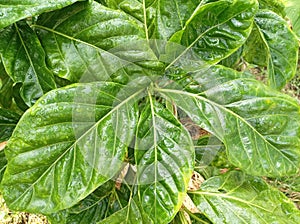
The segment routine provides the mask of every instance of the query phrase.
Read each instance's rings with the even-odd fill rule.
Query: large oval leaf
[[[218,1],[203,1],[207,4],[200,4],[187,21],[183,29],[173,35],[170,40],[180,44],[187,48],[177,59],[177,60],[184,55],[191,49],[201,59],[210,63],[216,63],[228,56],[238,49],[246,40],[251,32],[254,16],[258,6],[256,0],[222,0]]]
[[[202,212],[215,224],[234,223],[256,224],[263,223],[285,223],[298,224],[300,221],[300,212],[292,202],[278,190],[269,186],[260,178],[248,176],[241,172],[233,171],[224,175],[210,178],[202,184],[200,190],[189,193],[197,208]]]
[[[122,82],[131,76],[140,69],[139,65],[127,70],[123,68],[142,61],[157,61],[156,57],[144,40],[145,36],[144,30],[128,15],[120,11],[107,8],[94,1],[92,4],[82,3],[78,3],[62,10],[44,14],[39,18],[38,25],[35,26],[46,52],[49,65],[54,74],[71,81],[76,82],[81,79],[83,81],[100,81],[114,79],[111,75],[120,76],[117,81]],[[151,65],[147,64],[145,67],[152,69]],[[157,69],[162,69],[159,65]],[[152,66],[156,66],[157,62]]]
[[[255,79],[249,78],[232,70],[221,67],[212,67],[210,70],[191,73],[182,79],[187,82],[180,81],[187,86],[176,87],[176,89],[157,89],[161,92],[172,99],[175,103],[185,111],[194,122],[218,137],[226,146],[229,159],[233,164],[251,174],[256,175],[272,176],[276,177],[280,176],[296,174],[299,170],[300,158],[299,145],[300,147],[300,108],[296,100],[288,96],[271,89]],[[190,79],[194,79],[194,83],[191,83]],[[189,91],[185,91],[179,88],[184,88]]]
[[[16,83],[22,83],[21,91],[20,92],[22,98],[29,107],[40,97],[46,92],[55,88],[56,86],[52,72],[50,72],[45,63],[45,53],[40,43],[38,38],[32,29],[24,22],[9,26],[0,33],[0,54],[6,71],[11,78]]]
[[[14,1],[1,0],[0,3],[0,18],[1,16],[0,25],[0,29],[1,29],[19,20],[29,17],[34,16],[47,11],[59,9],[74,3],[75,2],[79,0],[45,0],[41,1],[37,0],[12,0]]]
[[[51,91],[43,97],[23,115],[7,145],[5,151],[8,161],[8,165],[2,183],[2,189],[6,202],[11,209],[49,214],[72,206],[87,196],[99,186],[114,176],[120,169],[129,144],[132,140],[137,119],[137,108],[133,100],[138,91],[132,94],[126,95],[124,91],[121,97],[117,95],[124,86],[114,83],[103,83],[79,84]]]
[[[296,73],[298,58],[298,51],[299,45],[297,39],[289,27],[286,21],[276,14],[271,11],[265,10],[260,10],[255,17],[255,25],[251,35],[246,44],[245,51],[245,59],[250,62],[258,65],[267,66],[268,70],[268,80],[271,87],[278,89],[280,89],[285,86],[287,82],[293,78]]]
[[[151,96],[149,95],[147,104],[141,113],[138,125],[136,145],[135,158],[137,169],[138,198],[144,211],[151,219],[156,224],[164,224],[170,222],[175,216],[181,206],[187,190],[188,183],[192,173],[194,158],[194,147],[188,132],[180,123],[169,110],[165,108]]]

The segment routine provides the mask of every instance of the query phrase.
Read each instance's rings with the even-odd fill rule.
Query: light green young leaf
[[[9,25],[22,19],[40,14],[44,12],[45,12],[62,8],[74,3],[79,0],[42,0],[44,1],[36,0],[0,0],[0,18],[1,16],[0,25],[0,29],[1,29]]]
[[[255,17],[255,25],[251,35],[246,43],[245,52],[245,58],[248,62],[268,67],[268,81],[270,86],[276,89],[280,89],[284,87],[288,81],[292,79],[296,73],[298,58],[298,51],[299,45],[297,39],[289,27],[286,21],[276,14],[271,11],[265,10],[260,10]]]
[[[11,78],[16,83],[22,83],[21,92],[21,97],[29,107],[41,96],[48,91],[53,89],[57,86],[54,81],[53,74],[48,69],[45,62],[45,53],[35,33],[25,22],[21,22],[8,27],[1,32],[0,33],[0,54],[6,71]]]
[[[49,92],[24,114],[17,126],[5,149],[8,165],[2,183],[2,191],[6,202],[11,209],[39,213],[50,214],[71,207],[76,204],[116,174],[121,167],[129,144],[132,140],[137,119],[137,107],[133,99],[140,92],[129,93],[123,92],[121,96],[116,96],[124,86],[114,83],[101,82],[88,84],[76,84]]]
[[[174,101],[179,107],[183,109],[194,122],[219,138],[225,144],[228,156],[231,163],[252,175],[276,177],[295,174],[299,171],[300,159],[300,108],[296,100],[284,94],[278,92],[264,85],[260,82],[254,79],[238,73],[233,70],[217,66],[206,71],[192,72],[182,79],[190,80],[194,78],[195,84],[189,84],[185,87],[181,86],[171,86],[164,89],[159,88],[157,90]]]
[[[171,221],[179,210],[181,206],[187,190],[188,183],[192,173],[194,160],[194,147],[188,132],[174,116],[170,111],[152,97],[149,92],[149,96],[147,99],[148,103],[142,111],[140,117],[137,130],[135,158],[137,169],[138,199],[144,212],[149,215],[154,224],[163,224]]]
[[[287,1],[285,0],[258,0],[259,4],[259,8],[262,9],[266,9],[270,10],[283,17],[284,18],[286,14],[285,11],[285,6],[284,1]]]
[[[249,176],[239,171],[233,171],[224,175],[213,177],[204,182],[201,186],[200,190],[192,192],[189,194],[197,207],[203,213],[215,224],[234,223],[254,224],[267,223],[283,223],[298,224],[300,221],[300,212],[293,203],[282,193],[277,189],[273,188],[266,183],[261,178]]]
[[[288,18],[290,19],[293,27],[293,31],[297,34],[299,40],[300,38],[300,5],[298,0],[283,0],[286,6],[285,10]]]

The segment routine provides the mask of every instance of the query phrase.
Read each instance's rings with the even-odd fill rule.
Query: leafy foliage
[[[286,6],[285,10],[287,15],[291,21],[293,28],[299,39],[300,35],[300,18],[299,14],[300,10],[300,5],[299,7],[298,1],[294,0],[284,0],[284,2]]]
[[[197,207],[205,214],[210,217],[214,223],[274,223],[272,222],[284,223],[288,220],[289,223],[299,223],[299,216],[295,216],[295,213],[298,213],[297,209],[289,202],[284,202],[285,196],[281,193],[269,186],[262,180],[258,178],[248,176],[243,173],[235,171],[233,171],[221,176],[212,177],[203,183],[200,190],[191,192],[190,194]]]
[[[267,184],[262,177],[280,177],[293,176],[299,172],[300,158],[300,107],[296,100],[278,91],[295,75],[298,58],[298,40],[284,18],[284,6],[277,1],[253,0],[171,0],[152,1],[138,0],[61,1],[12,1],[0,0],[0,14],[4,16],[0,23],[0,54],[1,58],[0,77],[0,142],[9,140],[4,151],[0,151],[0,163],[1,191],[10,209],[45,214],[52,223],[163,223],[286,223],[299,223],[300,213],[286,196]],[[265,85],[251,74],[234,69],[239,62],[246,62],[267,67],[269,82]],[[227,167],[240,170],[219,174],[223,157],[230,163]]]
[[[245,59],[250,62],[268,67],[269,83],[272,87],[279,89],[285,86],[287,82],[295,75],[298,61],[297,60],[297,56],[298,42],[285,20],[278,15],[271,11],[265,10],[261,10],[256,14],[255,19],[254,28],[252,32],[252,36],[249,37],[245,50]],[[275,40],[279,37],[280,41]]]

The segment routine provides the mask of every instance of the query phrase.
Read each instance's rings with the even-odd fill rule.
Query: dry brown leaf
[[[180,121],[185,127],[189,132],[193,140],[197,140],[201,137],[206,135],[210,135],[210,133],[205,130],[201,128],[193,122],[190,118],[186,117],[187,118],[181,118]]]
[[[183,202],[183,206],[187,209],[192,213],[200,213],[199,209],[198,209],[191,199],[187,194]]]
[[[120,190],[121,188],[122,183],[127,173],[130,166],[130,165],[131,164],[127,163],[122,170],[119,175],[115,183],[115,185],[116,189]]]
[[[195,171],[194,170],[191,178],[189,182],[188,189],[190,191],[195,191],[199,189],[200,189],[201,184],[206,180],[200,175],[200,174]]]
[[[185,219],[186,217],[186,220],[188,224],[192,224],[192,222],[190,217],[188,213],[184,211],[184,214],[183,212]]]
[[[7,143],[7,141],[0,143],[0,151],[4,149]]]

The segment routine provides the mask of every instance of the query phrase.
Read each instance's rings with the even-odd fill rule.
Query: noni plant
[[[86,1],[66,0],[0,0],[0,54],[1,58],[0,77],[0,142],[7,142],[4,151],[0,152],[1,193],[10,209],[43,214],[53,223],[61,224],[78,223],[134,223],[156,224],[179,223],[296,223],[300,223],[300,213],[292,202],[282,193],[268,184],[267,179],[297,175],[299,171],[300,159],[300,108],[297,100],[279,91],[296,75],[299,43],[288,19],[284,2],[276,0],[111,0]],[[256,67],[266,70],[265,81],[257,80],[251,68]]]

